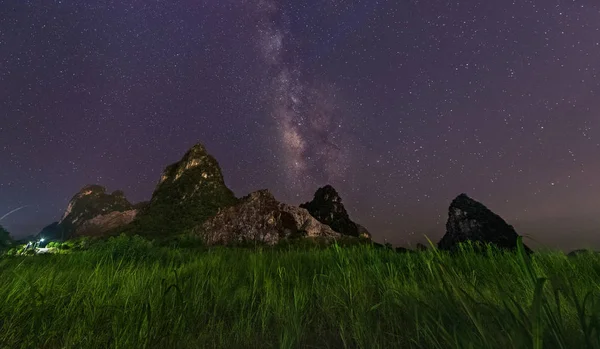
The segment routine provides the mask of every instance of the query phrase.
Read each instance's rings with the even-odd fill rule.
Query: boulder
[[[283,239],[306,237],[324,237],[333,239],[342,236],[326,225],[322,224],[309,214],[307,210],[282,203],[276,200],[268,190],[261,190],[252,193],[241,199],[239,203],[233,206],[222,209],[217,215],[209,219],[195,229],[194,233],[202,236],[208,245],[221,244],[227,245],[232,243],[253,242],[270,245],[276,244]]]
[[[341,234],[356,237],[360,236],[371,239],[371,234],[363,227],[353,222],[350,218],[343,204],[341,198],[335,189],[331,185],[327,185],[317,190],[312,201],[300,205],[300,207],[305,209],[315,218],[320,222],[329,226],[335,231]]]
[[[461,194],[453,200],[449,208],[448,219],[446,225],[446,233],[438,244],[438,248],[442,250],[456,250],[459,243],[470,241],[477,243],[490,244],[502,249],[515,249],[517,245],[517,239],[519,236],[513,227],[505,222],[501,217],[491,211],[482,204],[470,198],[465,194]],[[531,249],[524,245],[526,252],[531,253]]]

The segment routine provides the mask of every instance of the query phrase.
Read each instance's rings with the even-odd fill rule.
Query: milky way
[[[282,156],[288,180],[294,190],[313,188],[318,184],[338,181],[343,178],[351,160],[351,152],[347,146],[348,136],[344,131],[343,116],[338,106],[343,103],[338,96],[334,86],[323,82],[305,82],[292,44],[294,40],[287,24],[287,15],[276,1],[259,0],[256,4],[257,22],[257,43],[266,67],[265,71],[270,82],[265,88],[264,97],[276,126],[283,148]]]

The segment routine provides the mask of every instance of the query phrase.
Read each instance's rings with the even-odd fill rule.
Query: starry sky
[[[462,191],[480,201],[516,227],[530,245],[567,249],[600,245],[600,5],[597,0],[450,1],[394,0],[292,0],[56,1],[3,0],[0,7],[0,215],[27,204],[0,222],[17,237],[36,233],[44,226],[59,219],[72,195],[86,184],[97,183],[111,190],[122,189],[133,202],[149,199],[164,166],[176,161],[196,142],[202,142],[221,164],[227,185],[239,196],[268,187],[279,200],[295,205],[310,200],[318,186],[332,184],[339,192],[352,218],[368,228],[377,240],[408,246],[429,237],[436,242],[443,235],[449,202]]]

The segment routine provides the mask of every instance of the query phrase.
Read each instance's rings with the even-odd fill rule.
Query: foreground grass
[[[230,248],[200,249],[159,248],[139,241],[128,247],[116,245],[69,254],[0,258],[0,348],[428,348],[599,348],[600,305],[599,301],[600,257],[590,254],[568,259],[563,253],[538,253],[529,258],[523,254],[493,253],[487,256],[468,253],[452,256],[434,251],[405,254],[366,246],[279,250]]]

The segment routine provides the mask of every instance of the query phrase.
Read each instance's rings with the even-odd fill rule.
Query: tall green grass
[[[506,253],[491,250],[486,254],[475,254],[467,248],[453,256],[436,250],[403,254],[370,246],[332,247],[319,249],[217,248],[185,248],[163,247],[138,239],[124,243],[107,243],[77,253],[0,259],[0,348],[425,348],[475,348],[600,348],[600,305],[599,301],[600,258],[592,253],[571,258],[557,252],[543,252],[528,256],[524,252]]]

